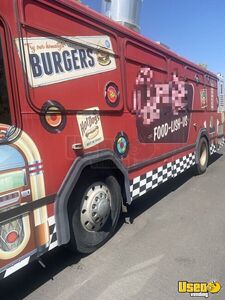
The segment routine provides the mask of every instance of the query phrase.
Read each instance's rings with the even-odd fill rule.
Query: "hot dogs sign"
[[[86,149],[94,146],[102,142],[104,139],[101,121],[99,113],[99,109],[98,107],[94,107],[83,111],[81,114],[77,114],[77,120],[81,137],[82,139],[83,148]]]
[[[174,72],[172,80],[167,83],[161,83],[155,82],[153,71],[147,67],[142,67],[136,79],[136,83],[133,98],[133,110],[136,114],[137,131],[140,142],[147,143],[168,143],[187,142],[190,119],[190,113],[192,106],[194,89],[193,91],[193,85],[180,80]]]
[[[29,83],[31,87],[35,87],[52,84],[105,72],[116,69],[116,63],[111,41],[108,36],[89,36],[81,37],[62,37],[58,39],[54,37],[35,37],[20,39],[16,39],[16,43],[19,55],[22,61],[25,61],[28,78]],[[24,60],[22,57],[20,49],[21,42],[24,48]]]

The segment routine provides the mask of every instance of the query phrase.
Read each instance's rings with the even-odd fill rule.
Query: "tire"
[[[208,143],[206,139],[207,138],[202,137],[200,140],[199,145],[198,143],[197,155],[199,159],[199,163],[197,163],[196,168],[197,174],[200,175],[204,173],[205,173],[206,170],[208,165],[209,153],[209,148]]]
[[[111,176],[104,177],[102,176],[89,178],[89,181],[86,180],[87,177],[80,180],[76,189],[73,194],[72,204],[69,208],[70,214],[70,225],[71,237],[70,248],[81,253],[85,253],[88,254],[93,252],[106,243],[113,234],[118,222],[121,210],[122,198],[120,186],[115,177]]]

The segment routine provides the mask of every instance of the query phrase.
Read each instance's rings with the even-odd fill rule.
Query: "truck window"
[[[0,38],[0,123],[10,125],[11,123],[11,117],[10,110],[8,93],[7,88],[6,78],[4,61],[1,37]]]

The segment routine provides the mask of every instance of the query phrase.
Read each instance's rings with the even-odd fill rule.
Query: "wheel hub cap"
[[[97,231],[101,229],[103,227],[107,220],[110,213],[111,207],[111,196],[110,192],[108,188],[105,184],[93,184],[88,190],[84,196],[81,207],[81,223],[85,230],[90,231]]]
[[[203,167],[204,166],[206,162],[207,152],[205,145],[202,145],[201,149],[200,158],[200,163]]]

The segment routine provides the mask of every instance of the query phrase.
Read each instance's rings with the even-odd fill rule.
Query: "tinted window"
[[[5,68],[3,54],[1,41],[1,37],[0,39],[0,123],[7,124],[11,125],[11,119],[9,101],[7,87],[5,71]]]

